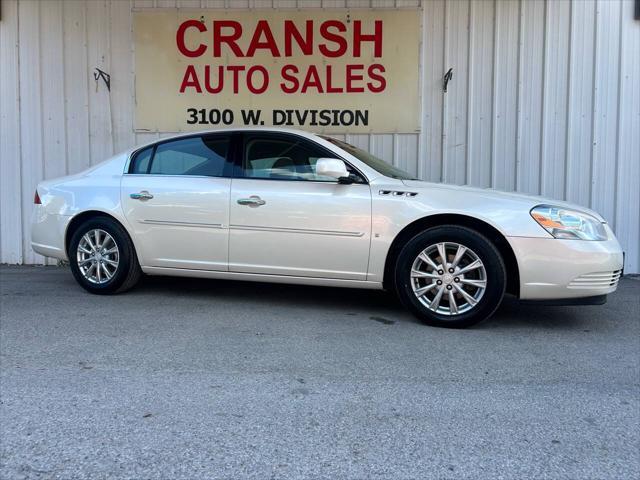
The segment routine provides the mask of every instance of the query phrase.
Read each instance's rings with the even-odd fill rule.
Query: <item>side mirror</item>
[[[339,159],[329,158],[318,158],[316,162],[316,175],[322,176],[326,176],[334,178],[340,182],[340,179],[349,178],[349,174],[346,167],[345,162]]]

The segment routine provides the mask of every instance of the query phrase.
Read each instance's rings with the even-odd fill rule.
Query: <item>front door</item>
[[[229,135],[194,136],[163,142],[139,152],[133,160],[128,174],[122,176],[121,195],[124,212],[137,241],[137,245],[143,266],[226,271],[228,267],[228,238],[230,179],[231,164],[226,161],[231,150]]]
[[[315,174],[315,161],[321,157],[336,157],[332,153],[304,138],[287,134],[252,133],[244,136],[241,164],[238,174],[232,181],[230,212],[229,270],[238,272],[341,279],[366,280],[371,234],[371,195],[369,186],[363,177],[357,175],[355,184],[340,184],[328,177],[321,177]]]

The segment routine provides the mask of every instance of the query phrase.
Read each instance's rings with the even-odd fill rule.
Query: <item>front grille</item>
[[[608,289],[612,287],[616,287],[619,281],[621,274],[621,270],[617,270],[612,272],[599,272],[580,275],[574,279],[569,283],[568,288],[579,289],[598,289],[596,288]]]

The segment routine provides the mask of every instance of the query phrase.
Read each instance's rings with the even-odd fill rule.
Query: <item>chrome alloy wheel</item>
[[[421,303],[435,313],[452,316],[464,313],[474,308],[485,293],[487,285],[487,276],[485,266],[476,253],[470,249],[460,244],[451,242],[442,242],[430,246],[422,251],[413,262],[410,275],[413,292]]]
[[[117,270],[120,258],[118,246],[112,236],[104,230],[98,229],[94,229],[83,235],[78,244],[77,251],[77,264],[80,271],[85,278],[90,282],[96,284],[103,284],[109,281],[113,276]]]

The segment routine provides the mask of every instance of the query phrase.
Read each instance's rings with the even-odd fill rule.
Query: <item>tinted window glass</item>
[[[223,176],[224,169],[229,147],[229,137],[194,137],[163,143],[157,146],[151,165],[150,174],[170,175]]]
[[[331,157],[331,154],[323,149],[301,139],[273,138],[254,138],[247,141],[243,166],[246,177],[275,179],[325,181],[336,182],[335,178],[316,174],[315,165],[318,158]]]
[[[153,150],[153,146],[144,149],[137,153],[133,161],[132,165],[130,169],[130,173],[135,174],[146,174],[148,170],[149,164]]]
[[[380,159],[366,151],[342,141],[336,139],[331,137],[322,136],[320,137],[341,148],[358,159],[383,175],[386,176],[397,179],[410,180],[418,180],[418,178],[398,168],[393,166],[381,159]]]

